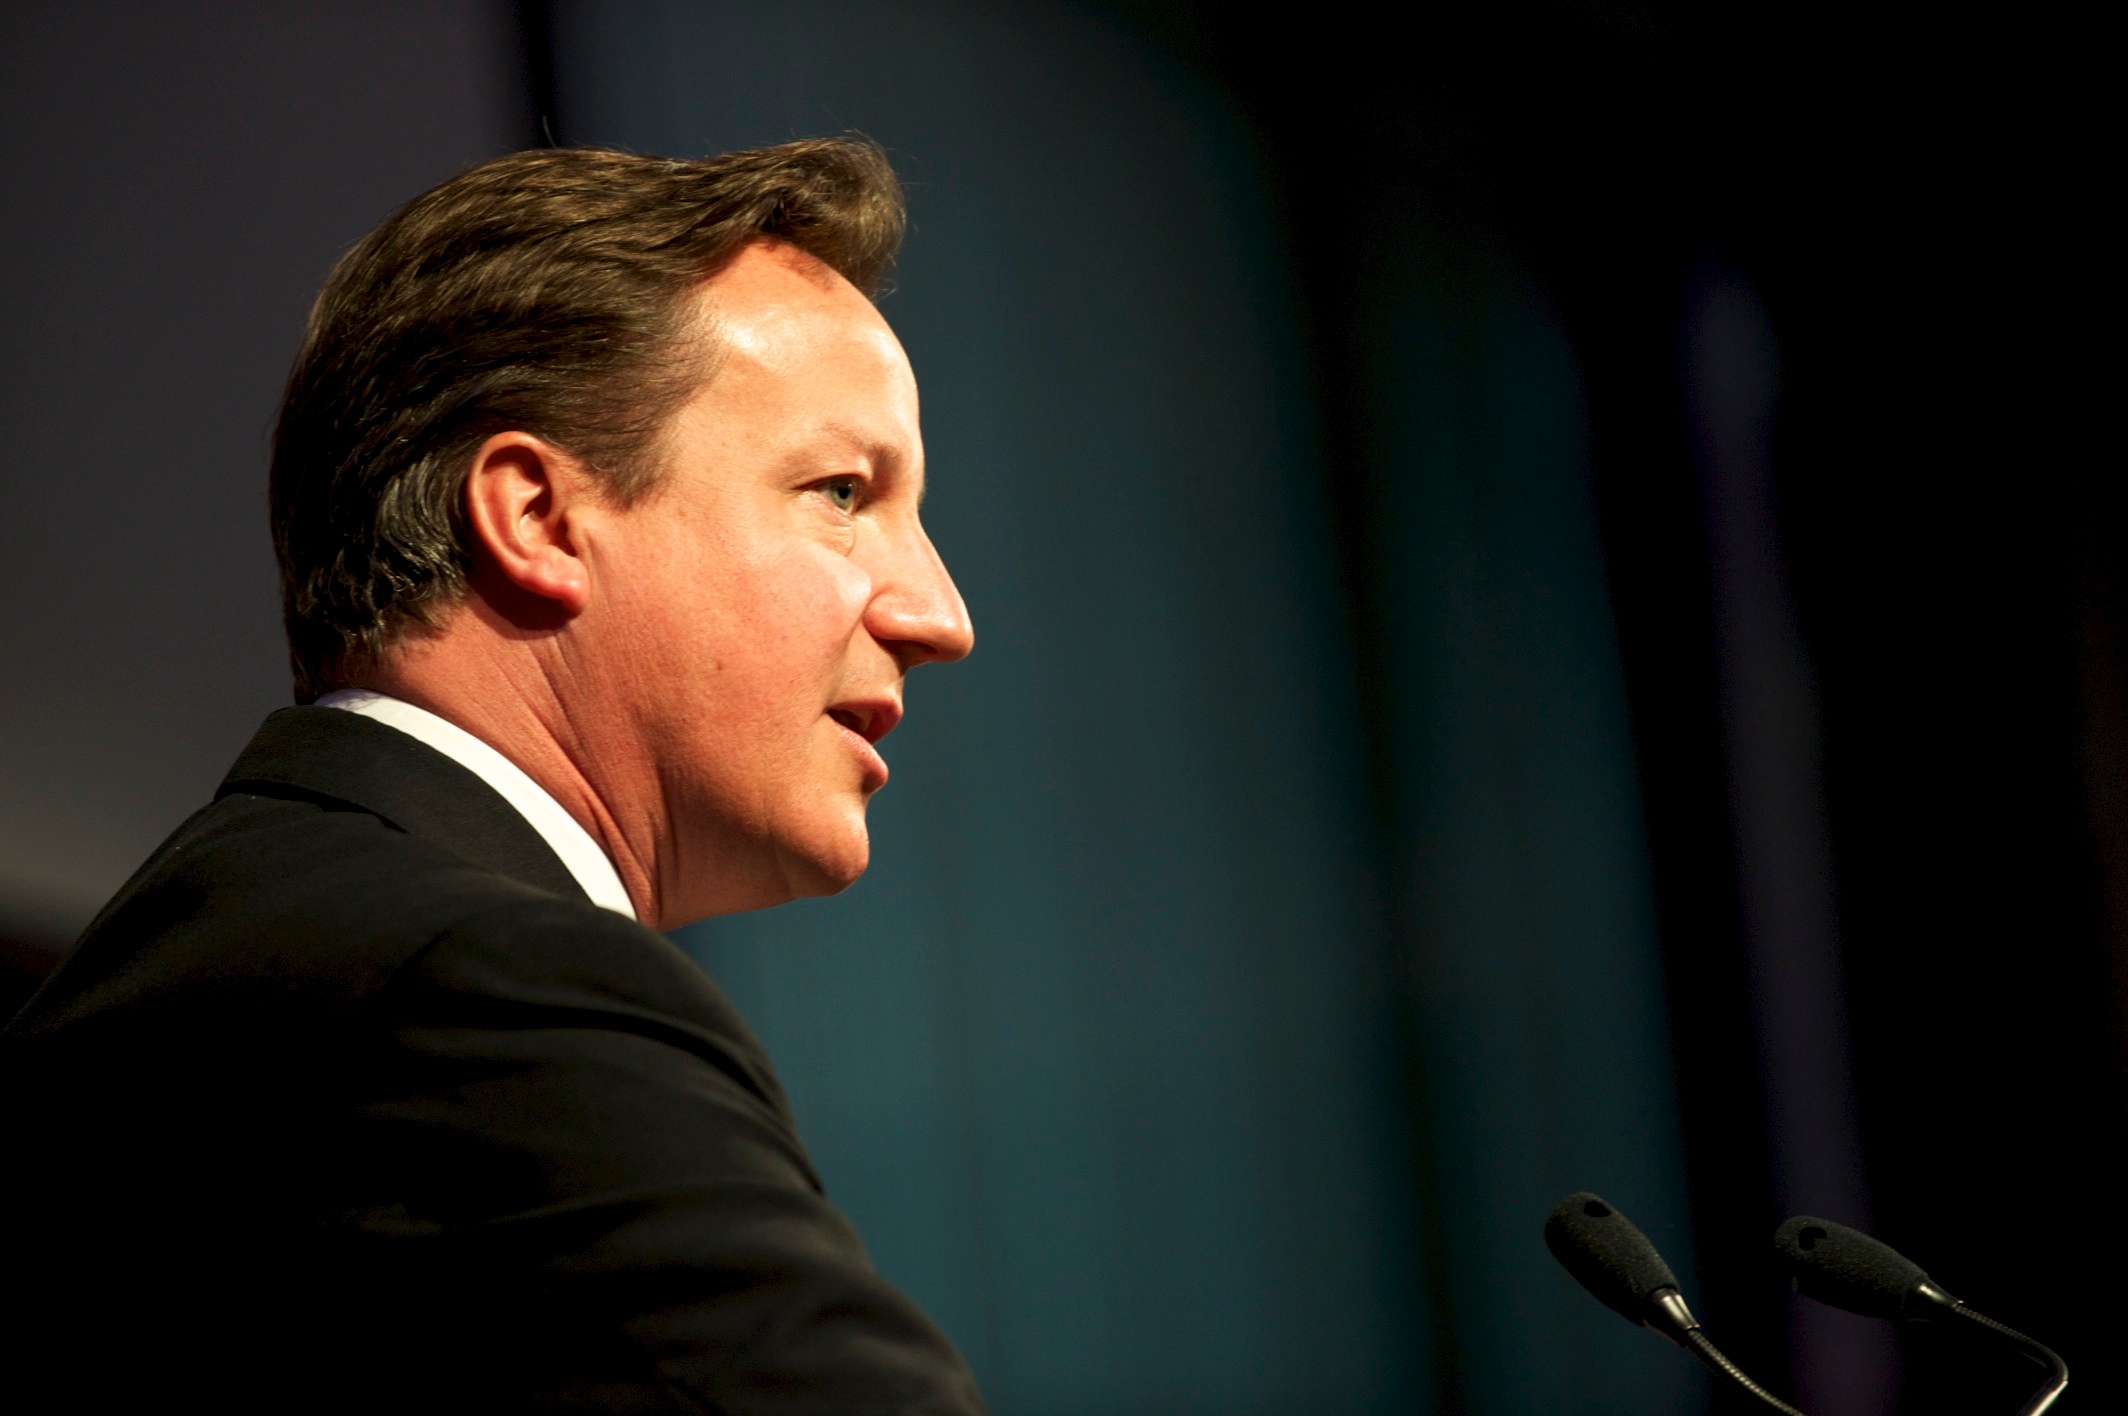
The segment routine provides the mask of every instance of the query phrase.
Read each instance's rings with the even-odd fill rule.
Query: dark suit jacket
[[[871,1268],[853,1231],[823,1195],[761,1048],[716,985],[663,936],[590,904],[560,861],[518,813],[469,771],[398,730],[337,709],[289,708],[270,717],[210,804],[181,827],[136,874],[0,1038],[0,1094],[7,1108],[0,1263],[15,1316],[0,1331],[0,1407],[90,1410],[192,1397],[211,1409],[840,1413],[981,1411],[973,1380],[943,1336]]]

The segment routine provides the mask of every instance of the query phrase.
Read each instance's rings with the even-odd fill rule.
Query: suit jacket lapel
[[[399,829],[448,849],[468,862],[564,897],[589,898],[550,846],[512,805],[466,767],[398,729],[351,712],[306,706],[280,709],[266,720],[224,780],[216,796],[261,789],[272,796],[294,791],[351,805],[374,814]]]

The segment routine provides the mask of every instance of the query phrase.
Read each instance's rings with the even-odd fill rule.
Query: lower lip
[[[873,745],[861,734],[830,717],[829,722],[849,741],[859,758],[865,774],[868,788],[874,791],[885,785],[889,776],[889,770],[884,760]]]

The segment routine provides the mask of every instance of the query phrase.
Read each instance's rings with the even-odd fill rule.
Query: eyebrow
[[[922,470],[910,471],[910,461],[898,449],[849,424],[837,421],[827,421],[819,425],[817,430],[823,439],[839,440],[852,446],[862,453],[876,466],[891,467],[897,476],[915,478],[919,483],[916,503],[920,508],[929,492],[929,482]]]

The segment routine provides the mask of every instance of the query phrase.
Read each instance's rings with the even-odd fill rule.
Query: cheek
[[[682,672],[713,700],[707,706],[719,716],[758,720],[814,719],[840,685],[842,666],[864,615],[871,588],[868,574],[829,548],[804,545],[728,568],[725,575],[698,578],[676,630],[689,663]]]
[[[734,651],[753,659],[761,675],[795,684],[814,684],[842,663],[870,595],[870,576],[827,547],[804,545],[748,567],[741,586],[734,586]]]
[[[869,587],[868,576],[846,558],[828,548],[801,545],[745,567],[739,591],[754,629],[764,636],[781,635],[792,650],[804,655],[806,648],[845,638],[861,616]]]

